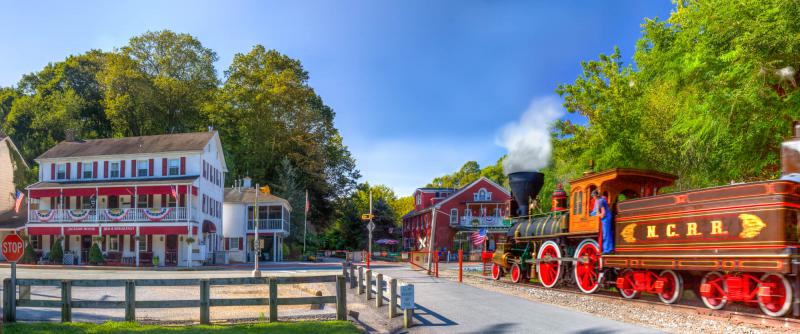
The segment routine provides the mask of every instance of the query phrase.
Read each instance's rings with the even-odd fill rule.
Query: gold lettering
[[[703,233],[698,233],[697,228],[697,223],[693,222],[689,222],[691,223],[687,223],[687,236],[701,236],[702,234]]]
[[[660,235],[656,234],[656,226],[652,225],[648,226],[647,227],[647,238],[658,238],[659,236]]]
[[[715,221],[711,221],[711,233],[709,234],[716,235],[723,235],[728,234],[728,232],[724,230],[722,224],[723,222],[719,220],[713,220]]]
[[[668,224],[666,228],[666,233],[667,237],[679,237],[680,235],[676,233],[675,232],[676,225],[674,224]]]

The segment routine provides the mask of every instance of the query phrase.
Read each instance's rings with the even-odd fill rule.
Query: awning
[[[103,226],[102,231],[103,235],[136,235],[136,226]]]
[[[171,194],[175,188],[175,186],[163,185],[157,186],[141,186],[136,188],[136,193],[139,195],[144,195],[167,194]],[[182,195],[187,193],[187,185],[179,185],[177,190],[178,194]],[[197,188],[192,185],[192,194],[197,196]]]
[[[30,235],[60,235],[61,233],[61,228],[59,227],[27,227],[27,234]]]
[[[38,190],[30,190],[30,197],[32,198],[53,197],[59,197],[61,193],[60,189],[42,189]]]
[[[108,196],[109,195],[119,196],[126,195],[133,195],[134,191],[134,187],[104,187],[98,189],[100,195]]]
[[[97,227],[73,227],[65,226],[64,229],[64,234],[67,235],[99,235],[99,228]]]
[[[63,195],[66,196],[92,196],[96,194],[98,189],[94,188],[66,188],[64,189],[63,190]]]
[[[202,228],[202,233],[216,233],[216,228],[215,224],[208,220],[204,220]]]
[[[187,234],[187,226],[140,226],[140,235],[157,235],[182,234]],[[193,226],[193,234],[196,234],[197,228]]]

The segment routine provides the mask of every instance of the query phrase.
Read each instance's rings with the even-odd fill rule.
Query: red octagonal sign
[[[16,262],[22,257],[24,250],[24,244],[22,239],[18,235],[14,234],[10,234],[5,237],[0,245],[2,248],[2,254],[8,262]]]

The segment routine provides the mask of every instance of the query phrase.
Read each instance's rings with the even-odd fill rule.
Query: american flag
[[[487,229],[485,228],[480,228],[479,230],[475,232],[471,235],[471,239],[474,245],[478,246],[484,243],[486,239],[487,235]]]
[[[25,197],[24,193],[18,190],[16,192],[15,213],[19,213],[19,211],[23,201],[24,196]]]
[[[308,192],[306,189],[305,196],[306,200],[305,201],[305,213],[308,213],[310,209],[310,204],[308,196]]]

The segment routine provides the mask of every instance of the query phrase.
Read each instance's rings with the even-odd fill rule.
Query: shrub
[[[61,238],[56,238],[52,244],[49,255],[48,257],[51,263],[61,264],[63,261],[63,256],[64,254],[63,249],[61,243]]]
[[[28,264],[35,264],[37,259],[36,257],[37,257],[36,253],[31,244],[28,242],[24,250],[23,256],[22,257],[19,262],[21,263]]]
[[[89,253],[89,257],[88,261],[90,265],[96,265],[103,264],[104,262],[104,258],[99,246],[97,243],[93,243]]]

